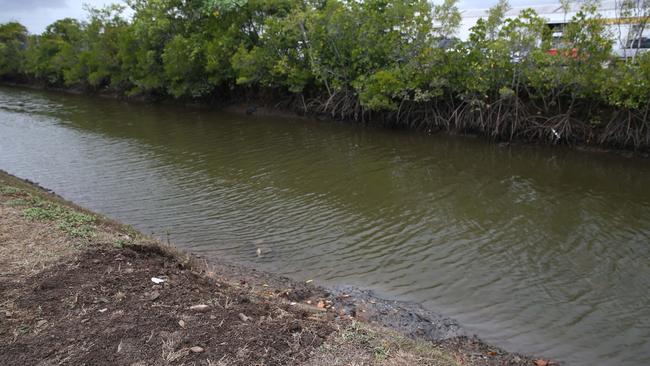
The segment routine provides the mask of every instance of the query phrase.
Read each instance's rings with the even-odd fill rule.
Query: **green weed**
[[[56,221],[58,229],[73,237],[84,238],[88,238],[94,236],[95,229],[93,225],[97,219],[94,216],[78,212],[65,207],[38,199],[31,200],[33,207],[26,208],[23,212],[24,217],[31,220],[40,221]]]
[[[375,359],[382,360],[388,359],[390,355],[390,349],[385,346],[385,345],[382,344],[380,345],[375,346],[373,352]]]
[[[57,219],[60,214],[56,209],[47,208],[41,207],[29,207],[23,211],[24,216],[30,220],[39,221],[48,221]]]
[[[4,195],[11,196],[20,195],[25,193],[24,191],[18,188],[10,186],[1,186],[0,189],[0,195]]]
[[[10,199],[3,203],[6,206],[10,207],[14,207],[25,206],[30,205],[31,201],[29,199],[17,198],[15,199]]]
[[[129,241],[126,240],[121,238],[117,238],[113,244],[114,247],[120,249],[124,248],[125,246],[129,244]]]

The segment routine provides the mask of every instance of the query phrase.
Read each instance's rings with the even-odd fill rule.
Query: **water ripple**
[[[645,161],[551,149],[504,149],[472,139],[422,136],[284,118],[241,117],[212,111],[127,103],[0,88],[0,168],[40,183],[85,206],[204,255],[222,256],[264,269],[324,283],[342,282],[370,288],[385,296],[414,301],[455,318],[487,340],[512,350],[534,353],[580,365],[650,365],[650,190],[650,168]]]

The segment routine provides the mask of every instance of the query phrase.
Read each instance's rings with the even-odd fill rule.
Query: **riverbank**
[[[326,289],[260,272],[229,263],[209,262],[167,246],[126,226],[83,209],[37,186],[0,172],[0,288],[0,341],[5,345],[0,351],[0,363],[5,364],[67,363],[144,365],[175,364],[227,365],[274,364],[319,365],[325,362],[335,365],[355,364],[372,365],[533,365],[531,358],[509,353],[462,334],[460,327],[451,320],[426,314],[419,308],[374,298],[369,293],[352,289]]]
[[[439,43],[459,31],[457,25],[462,16],[456,5],[434,6],[426,2],[407,2],[393,8],[366,2],[353,6],[336,0],[327,6],[310,8],[299,2],[270,7],[259,4],[188,6],[140,4],[126,17],[121,7],[89,10],[87,21],[68,18],[55,21],[41,34],[31,34],[18,22],[2,23],[2,45],[7,62],[0,74],[5,80],[21,80],[91,90],[112,90],[126,96],[142,95],[201,101],[263,98],[307,114],[324,115],[334,119],[385,125],[389,127],[476,134],[498,141],[517,141],[647,150],[650,146],[650,88],[642,81],[650,79],[650,57],[641,56],[622,59],[612,50],[616,44],[597,9],[586,5],[575,10],[561,43],[567,49],[553,49],[547,19],[529,10],[506,19],[503,3],[494,7],[491,22],[472,28],[470,33],[452,42]],[[431,23],[448,24],[444,31],[432,29]],[[525,40],[519,39],[522,32],[530,35]]]
[[[306,112],[298,106],[282,101],[255,98],[244,98],[225,100],[210,100],[178,99],[162,96],[155,97],[144,95],[127,96],[112,90],[100,90],[90,91],[78,88],[49,87],[43,84],[9,82],[3,81],[0,85],[16,88],[24,88],[33,90],[99,98],[114,99],[137,104],[163,104],[176,105],[188,108],[196,108],[218,110],[230,113],[260,117],[276,117],[317,121],[325,121],[331,123],[358,123],[352,120],[338,119],[323,113]],[[570,143],[557,141],[550,143],[548,141],[517,138],[513,136],[508,140],[502,140],[496,139],[474,130],[458,130],[407,128],[414,133],[419,133],[429,135],[436,134],[457,135],[490,140],[499,146],[504,148],[517,147],[533,148],[554,145],[578,151],[599,154],[613,154],[622,156],[626,158],[650,158],[650,151],[645,148],[631,148],[623,146],[616,147],[575,142]],[[376,128],[401,130],[406,128],[397,126],[382,126]],[[365,121],[367,127],[371,125],[369,121]]]

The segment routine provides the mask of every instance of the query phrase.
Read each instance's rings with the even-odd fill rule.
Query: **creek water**
[[[202,255],[220,257],[299,279],[313,279],[324,285],[346,284],[374,290],[379,296],[414,302],[459,321],[468,331],[506,349],[557,359],[572,365],[650,365],[650,161],[611,154],[583,153],[559,147],[504,147],[475,138],[420,134],[285,117],[244,116],[205,109],[166,105],[130,104],[120,101],[0,87],[0,169],[41,184],[75,202]]]

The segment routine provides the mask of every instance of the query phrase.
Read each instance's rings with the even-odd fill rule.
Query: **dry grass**
[[[305,365],[312,366],[322,365],[335,366],[400,366],[413,365],[458,366],[462,365],[453,354],[448,351],[438,348],[429,343],[412,340],[385,328],[381,328],[358,322],[354,322],[340,329],[324,344],[320,347],[319,352]]]
[[[181,359],[189,354],[190,350],[187,348],[183,348],[177,349],[182,340],[180,332],[175,332],[171,333],[165,332],[161,332],[162,344],[162,360],[167,363],[172,363]]]
[[[22,210],[17,208],[0,204],[0,244],[0,277],[15,277],[20,274],[31,273],[36,273],[44,269],[50,264],[54,263],[61,257],[74,253],[77,249],[70,245],[66,234],[52,229],[51,223],[41,222],[28,223],[22,216]]]

